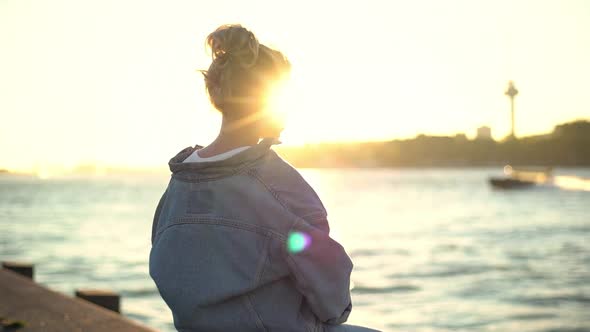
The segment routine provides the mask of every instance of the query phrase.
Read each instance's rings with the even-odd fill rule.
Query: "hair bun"
[[[282,75],[290,70],[290,64],[281,52],[269,48],[259,43],[253,33],[240,25],[234,24],[221,26],[207,36],[206,43],[211,52],[212,62],[207,70],[201,71],[204,75],[205,85],[211,101],[216,108],[226,115],[241,116],[242,112],[248,112],[256,108],[263,107],[269,89]]]
[[[224,25],[219,27],[207,37],[207,44],[211,50],[213,60],[218,66],[223,67],[230,63],[234,63],[242,67],[246,68],[254,66],[257,62],[259,51],[259,42],[252,32],[241,26],[242,25]]]

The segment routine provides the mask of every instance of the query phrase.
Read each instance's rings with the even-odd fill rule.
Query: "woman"
[[[181,331],[369,331],[363,328],[344,325],[352,309],[349,286],[352,263],[341,245],[330,238],[326,211],[317,195],[296,170],[280,158],[270,147],[276,143],[283,126],[267,110],[268,91],[289,73],[290,64],[282,54],[259,43],[252,33],[239,25],[227,25],[219,28],[208,36],[207,43],[212,52],[212,63],[204,75],[211,102],[222,114],[222,125],[218,137],[208,146],[187,147],[170,160],[171,180],[156,209],[152,231],[152,247],[150,255],[150,273],[161,295],[172,311],[175,327]]]

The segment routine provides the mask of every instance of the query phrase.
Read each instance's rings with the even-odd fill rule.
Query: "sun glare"
[[[281,80],[274,84],[269,93],[267,103],[268,112],[279,121],[283,124],[284,129],[281,135],[281,141],[286,144],[291,145],[302,145],[318,139],[317,131],[325,132],[325,129],[321,121],[310,121],[315,117],[329,113],[330,109],[324,108],[320,114],[313,111],[321,105],[322,99],[310,93],[314,90],[312,87],[314,83],[307,82],[303,82],[299,72],[294,70],[290,76]],[[313,100],[312,106],[308,103]]]
[[[290,133],[289,128],[294,126],[293,122],[296,118],[296,113],[299,106],[295,88],[291,79],[292,78],[284,78],[273,85],[268,94],[267,106],[267,110],[275,120],[282,124],[287,133],[280,136],[287,139],[291,143],[301,143],[302,136],[301,135],[293,137],[292,133]]]

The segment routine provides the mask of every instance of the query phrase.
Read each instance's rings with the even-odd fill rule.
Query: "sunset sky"
[[[326,141],[383,140],[412,137],[420,133],[443,135],[463,133],[473,137],[476,127],[490,125],[497,139],[509,132],[509,103],[503,93],[510,79],[520,91],[516,101],[517,136],[548,132],[555,124],[590,117],[590,0],[476,1],[240,1],[236,0],[196,1],[46,1],[0,0],[0,168],[31,170],[44,167],[65,167],[94,163],[124,166],[162,166],[180,149],[197,143],[207,145],[216,135],[221,117],[210,108],[198,69],[207,69],[210,59],[204,48],[204,37],[222,23],[240,23],[255,33],[261,42],[284,52],[294,65],[291,86],[294,101],[288,111],[289,123],[282,140],[286,144]]]

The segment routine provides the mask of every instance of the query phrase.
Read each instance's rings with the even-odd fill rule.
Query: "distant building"
[[[486,126],[482,126],[477,129],[477,134],[476,139],[481,140],[492,140],[491,129],[490,127]]]
[[[572,122],[562,124],[555,126],[553,132],[553,136],[558,136],[562,137],[566,136],[575,137],[588,137],[590,134],[590,121],[584,120],[577,120]]]
[[[467,141],[468,140],[466,135],[463,133],[457,133],[456,135],[455,133],[454,139],[457,140]]]

